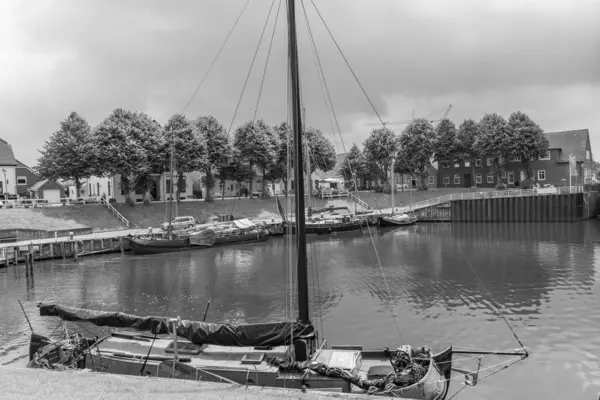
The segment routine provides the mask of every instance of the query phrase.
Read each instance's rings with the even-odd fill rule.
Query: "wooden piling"
[[[72,242],[73,256],[74,261],[77,261],[78,257],[78,243],[79,242],[76,241]]]

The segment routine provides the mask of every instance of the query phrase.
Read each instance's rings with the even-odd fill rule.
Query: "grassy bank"
[[[123,229],[122,225],[110,212],[105,206],[99,205],[73,205],[61,207],[0,209],[0,229],[26,229],[45,230],[49,231],[56,230],[86,228],[91,228],[95,230],[106,230]]]
[[[0,398],[14,400],[33,399],[56,400],[75,399],[79,400],[126,399],[162,400],[166,399],[189,400],[205,399],[210,400],[240,399],[255,400],[295,399],[312,400],[326,400],[338,398],[357,399],[364,399],[368,396],[348,395],[337,393],[311,392],[304,393],[300,391],[268,388],[245,387],[240,385],[233,385],[170,379],[115,375],[77,371],[59,372],[36,369],[0,367],[1,386]]]

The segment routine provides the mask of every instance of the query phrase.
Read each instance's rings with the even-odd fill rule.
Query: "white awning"
[[[243,229],[244,228],[250,228],[255,227],[255,224],[251,221],[248,219],[241,219],[239,220],[234,220],[233,222],[237,228]]]

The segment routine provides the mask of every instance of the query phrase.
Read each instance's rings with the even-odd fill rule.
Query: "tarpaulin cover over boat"
[[[185,338],[196,344],[208,344],[224,346],[272,346],[289,345],[293,330],[293,338],[306,337],[315,334],[313,325],[296,322],[279,322],[255,324],[224,324],[182,320],[176,323],[176,332],[178,336]],[[139,330],[149,331],[155,334],[168,334],[173,332],[173,319],[162,317],[154,317],[150,316],[142,317],[120,312],[99,311],[69,307],[56,304],[43,304],[39,306],[41,316],[56,316],[67,321],[78,321],[89,322],[99,326],[109,326],[119,328],[133,328]]]

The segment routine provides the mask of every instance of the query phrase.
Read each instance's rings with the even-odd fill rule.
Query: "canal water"
[[[451,344],[457,347],[496,350],[514,350],[520,346],[493,304],[499,307],[514,331],[531,353],[530,357],[462,391],[456,399],[595,399],[600,389],[600,286],[598,282],[600,259],[600,221],[589,221],[584,223],[506,224],[421,224],[413,227],[338,234],[333,237],[318,237],[309,241],[312,318],[330,344],[361,344],[366,348],[394,347],[406,343],[440,349]],[[202,319],[209,298],[211,303],[207,319],[213,321],[264,322],[288,317],[290,299],[288,266],[290,256],[289,245],[284,238],[275,238],[262,244],[154,256],[116,255],[82,258],[78,263],[58,261],[36,263],[33,276],[26,276],[24,265],[0,270],[0,364],[19,366],[26,363],[29,328],[17,301],[21,300],[35,330],[42,334],[60,335],[61,325],[56,318],[40,318],[35,305],[41,301],[95,309],[114,310],[142,315],[178,315],[187,319]],[[512,357],[485,357],[482,362],[482,376],[494,371],[493,366]],[[69,328],[101,334],[107,329],[69,323]],[[456,367],[475,368],[477,359],[454,363]],[[451,394],[462,387],[463,378],[453,380]]]

